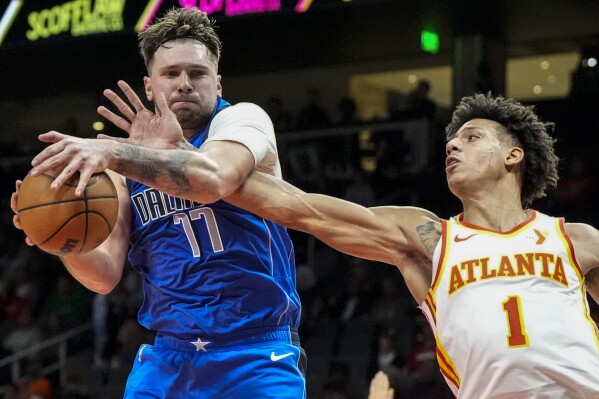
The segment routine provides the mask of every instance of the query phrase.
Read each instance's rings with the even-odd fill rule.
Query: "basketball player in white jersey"
[[[580,399],[599,398],[599,333],[590,315],[586,292],[599,302],[599,231],[590,225],[565,223],[563,219],[550,217],[530,208],[531,203],[557,184],[557,159],[553,149],[554,140],[546,133],[551,124],[540,121],[532,109],[510,99],[479,94],[464,98],[453,113],[452,122],[447,126],[446,171],[449,188],[462,202],[463,212],[447,221],[422,208],[391,206],[367,208],[329,196],[306,193],[275,177],[254,171],[239,189],[224,200],[277,223],[312,234],[334,248],[348,254],[397,266],[435,334],[440,369],[456,397],[468,399]],[[184,140],[176,119],[164,101],[156,101],[160,116],[151,115],[147,110],[125,113],[134,128],[128,131],[134,143],[162,128],[160,138],[174,142],[171,148],[182,148],[175,143]],[[178,149],[164,150],[163,155],[174,162],[196,156],[192,151],[183,157]],[[128,93],[129,101],[139,103],[134,93]],[[118,124],[120,118],[114,115],[107,118]],[[194,201],[193,193],[182,195]]]
[[[529,207],[533,200],[545,195],[545,190],[557,184],[557,159],[553,149],[554,140],[546,133],[550,123],[541,122],[531,109],[511,99],[479,94],[462,100],[454,112],[452,122],[447,126],[446,171],[449,188],[462,202],[463,212],[447,221],[422,208],[384,206],[369,209],[331,197],[306,193],[282,181],[255,173],[228,201],[288,227],[310,233],[336,249],[355,256],[396,265],[435,333],[440,370],[457,398],[478,399],[566,399],[599,398],[599,333],[589,313],[586,291],[598,301],[599,231],[589,225],[565,223],[563,219],[547,216]]]

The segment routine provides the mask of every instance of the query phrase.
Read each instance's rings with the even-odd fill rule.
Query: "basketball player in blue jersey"
[[[101,293],[109,293],[119,281],[127,256],[130,263],[141,274],[145,299],[137,317],[143,326],[157,333],[155,342],[139,348],[126,388],[124,398],[305,398],[305,354],[300,346],[297,331],[300,318],[300,301],[296,291],[293,247],[285,228],[220,200],[236,190],[251,171],[256,169],[280,179],[281,173],[272,123],[266,113],[256,105],[247,103],[231,105],[222,98],[221,76],[217,74],[221,43],[208,17],[202,11],[178,9],[170,11],[161,19],[139,34],[140,48],[148,70],[144,83],[147,100],[154,101],[159,94],[175,116],[184,133],[183,147],[197,150],[199,164],[182,170],[177,162],[173,168],[164,163],[160,153],[151,161],[140,159],[131,143],[106,140],[81,140],[78,154],[70,153],[68,162],[67,170],[74,171],[74,162],[90,162],[103,169],[108,165],[107,150],[126,151],[131,155],[129,162],[122,159],[112,169],[128,177],[135,177],[128,170],[136,169],[144,179],[128,179],[110,172],[118,186],[120,209],[118,222],[108,240],[90,254],[67,254],[61,258],[73,276],[89,289]],[[142,145],[162,147],[166,141],[158,137],[145,137]],[[90,170],[81,168],[82,191]],[[122,128],[131,129],[123,119],[115,122]],[[13,207],[17,200],[19,181],[12,199]],[[131,90],[125,83],[119,82],[122,89]],[[111,113],[103,107],[99,113]]]
[[[454,112],[452,122],[447,126],[446,171],[449,188],[463,203],[463,212],[449,219],[442,219],[426,209],[394,206],[367,208],[328,196],[306,193],[275,177],[254,171],[226,201],[286,226],[313,234],[329,245],[348,254],[391,264],[397,266],[435,334],[440,369],[448,385],[457,398],[534,398],[599,399],[599,332],[589,313],[587,293],[599,301],[599,230],[587,224],[567,223],[562,219],[543,214],[529,207],[534,200],[545,195],[546,188],[556,186],[558,159],[553,150],[553,140],[547,131],[550,124],[540,121],[531,108],[510,99],[480,94],[463,99]],[[44,140],[54,142],[33,161],[41,169],[68,162],[70,156],[86,154],[85,161],[71,160],[69,166],[82,172],[119,169],[119,162],[126,164],[124,174],[150,184],[166,180],[168,172],[153,171],[157,164],[145,165],[151,158],[166,166],[178,162],[183,171],[198,163],[201,153],[184,149],[183,134],[163,95],[155,100],[160,116],[149,115],[130,91],[124,91],[135,112],[122,101],[112,99],[127,119],[110,118],[130,133],[136,143],[171,149],[161,151],[142,147],[106,147],[90,148],[88,142],[55,133],[44,136]],[[181,194],[189,200],[201,198],[197,177],[186,174],[197,191]],[[134,156],[153,172],[141,172],[129,164]],[[96,165],[96,160],[103,160],[106,165]]]

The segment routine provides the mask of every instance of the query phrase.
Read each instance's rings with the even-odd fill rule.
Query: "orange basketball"
[[[92,175],[82,195],[77,198],[75,191],[78,181],[78,174],[74,175],[57,190],[51,189],[50,185],[63,168],[58,168],[37,176],[27,175],[24,180],[20,189],[17,203],[18,215],[24,232],[38,247],[47,252],[57,255],[65,255],[71,253],[85,253],[99,246],[112,232],[118,216],[118,201],[116,188],[111,179],[105,172]]]

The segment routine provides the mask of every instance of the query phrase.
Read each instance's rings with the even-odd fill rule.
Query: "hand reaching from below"
[[[390,384],[388,376],[382,371],[378,371],[375,375],[371,381],[369,391],[368,399],[393,399],[394,395],[394,389],[390,388]]]

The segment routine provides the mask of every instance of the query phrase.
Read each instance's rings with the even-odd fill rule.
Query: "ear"
[[[524,159],[524,152],[521,148],[517,147],[511,147],[509,150],[505,159],[505,162],[506,166],[515,166],[521,163]]]
[[[217,77],[216,85],[218,97],[222,98],[222,90],[221,79],[221,75],[217,75],[216,79]]]
[[[146,76],[145,75],[143,79],[146,96],[148,101],[153,102],[153,95],[152,90],[151,81],[150,77]]]

